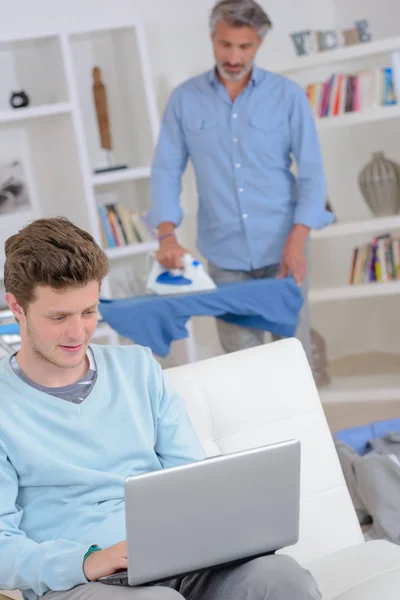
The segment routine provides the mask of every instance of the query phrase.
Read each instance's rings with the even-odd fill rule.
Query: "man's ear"
[[[23,309],[18,302],[14,294],[8,292],[5,296],[5,299],[11,311],[18,322],[19,322],[24,319],[25,314]]]

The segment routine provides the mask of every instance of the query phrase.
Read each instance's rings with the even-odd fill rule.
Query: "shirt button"
[[[232,118],[236,119],[238,116],[237,112],[236,114],[235,112],[232,116]]]
[[[243,219],[247,219],[248,218],[248,214],[246,213],[245,213],[242,215]]]
[[[233,138],[233,142],[236,143],[238,142],[238,138]]]
[[[238,192],[239,191],[241,193],[245,190],[243,188],[239,188]]]
[[[239,164],[238,162],[235,166],[236,168],[240,168],[241,166],[240,162]]]

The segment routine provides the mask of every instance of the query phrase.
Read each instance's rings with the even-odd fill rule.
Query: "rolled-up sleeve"
[[[182,187],[182,175],[185,170],[188,159],[188,152],[179,114],[179,88],[173,92],[164,113],[160,133],[152,164],[151,177],[151,207],[147,217],[148,221],[156,228],[160,223],[167,221],[172,222],[178,227],[182,219],[183,215],[180,199]]]
[[[292,143],[292,152],[297,164],[297,199],[293,223],[305,225],[311,229],[318,229],[327,224],[327,215],[325,210],[326,198],[326,183],[323,165],[323,161],[315,121],[307,98],[303,90],[297,85],[291,86],[292,98],[290,117],[290,127]]]

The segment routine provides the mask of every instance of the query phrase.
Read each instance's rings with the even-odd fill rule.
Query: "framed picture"
[[[32,210],[32,204],[27,183],[22,161],[19,159],[12,159],[9,161],[0,163],[0,216],[13,214],[19,212],[23,212]]]

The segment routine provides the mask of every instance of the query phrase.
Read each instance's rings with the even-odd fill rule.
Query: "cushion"
[[[400,547],[389,542],[378,540],[352,546],[343,550],[325,555],[304,565],[311,571],[319,585],[324,600],[398,600],[400,596]]]

